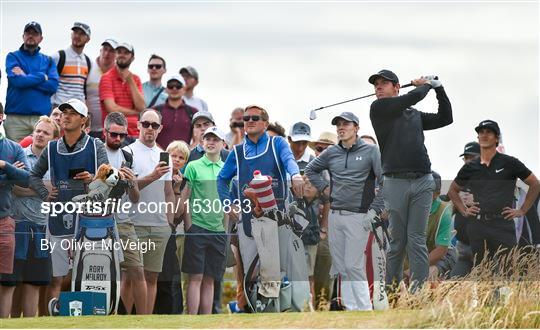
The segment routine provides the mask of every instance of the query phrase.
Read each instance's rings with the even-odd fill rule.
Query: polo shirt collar
[[[205,153],[202,158],[201,157],[203,164],[207,165],[205,166],[219,165],[224,162],[221,159],[221,158],[216,162],[212,162],[207,156]]]
[[[309,154],[307,147],[304,153],[300,159],[299,158],[298,162],[304,162],[309,163],[310,159],[310,152]]]
[[[32,157],[37,158],[37,157],[32,151],[32,144],[22,150],[24,151],[26,156],[28,157]]]
[[[66,51],[66,55],[72,56],[75,57],[81,57],[85,55],[83,53],[79,54],[76,52],[75,51],[72,46],[70,46],[64,51]]]
[[[266,131],[265,131],[258,140],[257,143],[253,142],[246,134],[244,141],[245,139],[246,144],[257,145],[266,144],[266,143],[269,138],[269,137]]]

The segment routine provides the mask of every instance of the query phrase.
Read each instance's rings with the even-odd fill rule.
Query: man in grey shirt
[[[342,306],[348,310],[372,310],[366,272],[364,251],[374,217],[384,209],[384,203],[380,194],[375,197],[375,188],[376,180],[381,178],[380,152],[376,146],[367,144],[358,137],[359,123],[357,116],[350,112],[345,112],[333,118],[332,123],[336,128],[340,143],[329,147],[306,166],[305,173],[314,186],[323,194],[330,197],[331,204],[330,209],[328,234],[332,263],[331,274],[337,277]],[[331,176],[330,184],[322,178],[321,173],[327,169]]]

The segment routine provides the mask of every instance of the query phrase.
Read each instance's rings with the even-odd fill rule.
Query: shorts
[[[306,245],[304,246],[305,250],[306,260],[307,264],[308,276],[312,277],[314,274],[315,264],[317,252],[318,244],[314,245]]]
[[[141,245],[140,248],[140,252],[142,255],[143,266],[145,271],[159,273],[162,271],[164,255],[169,238],[171,234],[171,228],[168,226],[134,226],[135,232]]]
[[[12,274],[13,272],[14,259],[15,249],[15,222],[11,217],[7,216],[7,217],[0,218],[0,274]]]
[[[138,249],[139,245],[132,243],[137,243],[139,239],[135,231],[135,226],[131,223],[127,222],[125,223],[118,223],[117,226],[119,237],[122,243],[123,260],[120,264],[121,268],[125,269],[129,267],[143,267],[143,257],[141,251]],[[126,247],[124,250],[124,246]]]
[[[184,255],[182,259],[182,272],[189,274],[201,274],[212,278],[217,281],[221,280],[225,269],[224,265],[226,258],[226,236],[225,232],[213,232],[193,224],[186,233],[184,249]]]
[[[72,261],[70,248],[71,248],[73,236],[72,235],[60,236],[53,236],[49,234],[48,237],[51,250],[52,276],[55,277],[62,277],[68,275],[69,271],[71,270],[73,265]]]
[[[50,284],[52,273],[51,259],[50,256],[46,258],[39,258],[29,257],[25,260],[15,260],[13,274],[2,274],[0,277],[0,285],[5,286],[15,286],[20,283],[28,284],[38,286],[46,286]]]

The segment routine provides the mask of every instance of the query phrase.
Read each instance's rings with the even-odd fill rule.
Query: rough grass
[[[429,284],[416,294],[401,292],[394,309],[401,310],[421,309],[423,313],[416,314],[414,318],[406,317],[402,319],[402,327],[417,328],[429,327],[456,328],[540,328],[540,254],[514,251],[506,258],[502,258],[499,265],[485,260],[468,276],[464,279],[459,281],[447,281]]]
[[[485,261],[463,280],[429,283],[421,290],[413,294],[403,291],[399,293],[391,310],[371,312],[331,312],[325,311],[298,313],[264,314],[229,314],[198,316],[176,315],[65,317],[50,317],[0,320],[0,328],[536,328],[540,328],[540,253],[528,254],[515,252],[503,261],[509,271],[499,271],[496,264]],[[324,306],[319,306],[319,310],[324,309]]]

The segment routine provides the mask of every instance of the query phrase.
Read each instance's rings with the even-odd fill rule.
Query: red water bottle
[[[262,175],[260,171],[256,169],[253,179],[249,185],[254,191],[258,201],[259,205],[262,209],[265,212],[277,209],[277,204],[272,188],[272,179],[270,176]]]

